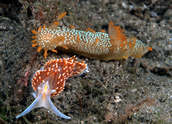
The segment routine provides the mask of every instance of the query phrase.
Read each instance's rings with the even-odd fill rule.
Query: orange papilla
[[[32,31],[33,34],[37,34],[37,31],[33,30]]]
[[[66,46],[63,46],[61,47],[67,50],[70,49]]]
[[[34,43],[36,44],[32,44],[32,47],[35,47],[39,44]]]
[[[42,27],[41,26],[38,28],[38,32],[40,32]]]
[[[36,36],[32,36],[32,39],[36,39],[38,37]]]
[[[37,49],[37,52],[40,52],[42,48],[42,47],[39,46]]]
[[[121,41],[120,46],[122,49],[126,49],[127,45],[126,47],[127,44],[127,41]]]
[[[152,47],[148,47],[148,50],[151,51],[152,51]]]
[[[95,43],[96,44],[100,41],[98,40],[100,39],[96,38]]]
[[[69,25],[69,28],[74,29],[75,29],[75,26],[71,25]]]
[[[86,31],[89,31],[93,33],[96,33],[96,31],[90,28],[87,28]]]
[[[67,60],[65,59],[63,59],[63,66],[66,66],[67,64]]]
[[[53,60],[46,62],[44,66],[44,68],[45,70],[49,68],[52,68],[54,64],[55,64],[57,60]]]
[[[123,30],[118,26],[113,26],[116,31],[117,35],[117,37],[119,40],[120,41],[126,41],[127,40],[125,35],[123,34]]]
[[[134,37],[133,41],[132,45],[133,43],[133,48],[135,46],[136,42],[136,38]]]
[[[52,23],[55,24],[57,27],[59,24],[59,22],[55,21],[57,22]]]
[[[62,19],[67,13],[68,12],[64,12],[62,13],[58,16],[58,20]]]
[[[99,31],[104,33],[107,32],[103,29],[102,29]]]
[[[32,43],[36,43],[36,40],[32,40]]]
[[[44,48],[44,58],[47,58],[47,52],[48,50]]]
[[[132,47],[132,43],[130,42],[128,42],[127,47],[129,47],[130,50]]]
[[[58,68],[60,66],[62,68],[66,66],[74,67],[72,66],[76,64],[75,60],[76,62],[76,60],[75,56],[72,57],[68,59],[64,59],[66,58],[62,59],[52,60],[47,62],[44,66],[44,69],[52,68],[57,67],[53,65],[56,65],[56,63]]]
[[[120,47],[123,48],[124,46],[123,42],[121,42]]]
[[[77,37],[77,41],[80,42],[80,38],[78,33]]]
[[[58,51],[54,49],[55,50],[51,50],[52,52],[57,53],[58,53]]]
[[[44,24],[43,27],[44,31],[46,27],[45,26]]]

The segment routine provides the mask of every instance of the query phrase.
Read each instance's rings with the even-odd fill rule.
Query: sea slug
[[[81,74],[87,71],[87,65],[84,61],[82,62],[78,62],[75,57],[70,57],[72,58],[65,58],[53,60],[48,61],[42,68],[35,73],[32,79],[32,84],[33,90],[36,92],[32,95],[36,98],[35,99],[32,104],[28,107],[20,114],[16,116],[17,119],[25,115],[31,111],[32,109],[40,107],[43,107],[51,111],[57,115],[58,116],[65,119],[70,119],[71,117],[65,115],[58,110],[52,102],[51,100],[51,96],[53,96],[57,95],[63,91],[65,84],[66,81],[69,77]]]
[[[87,31],[76,30],[76,29],[63,26],[62,27],[58,26],[59,22],[55,22],[48,27],[44,26],[38,28],[38,31],[34,30],[32,30],[33,35],[34,33],[32,47],[34,47],[38,46],[37,51],[40,52],[42,48],[43,50],[44,48],[44,56],[46,59],[47,55],[47,51],[50,50],[57,53],[56,47],[57,48],[63,48],[66,50],[74,52],[78,54],[92,58],[95,58],[103,60],[115,60],[126,59],[130,56],[137,58],[139,58],[143,56],[147,51],[151,51],[153,49],[152,48],[146,45],[140,40],[136,39],[135,37],[127,38],[123,32],[123,30],[118,26],[114,26],[113,22],[109,22],[108,33],[100,32],[95,32],[94,30],[90,29]],[[59,15],[58,20],[62,18],[67,14],[65,13],[61,13],[63,14]]]

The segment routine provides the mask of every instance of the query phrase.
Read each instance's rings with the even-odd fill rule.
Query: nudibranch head
[[[52,102],[50,97],[58,94],[63,91],[65,85],[65,81],[70,77],[75,75],[82,74],[86,69],[87,71],[87,64],[86,64],[83,62],[78,62],[75,57],[70,57],[72,58],[67,58],[52,60],[48,61],[41,70],[37,71],[34,75],[32,81],[32,86],[35,92],[34,94],[33,94],[36,99],[33,102],[27,109],[17,116],[15,117],[18,118],[19,118],[30,112],[33,109],[39,107],[43,107],[51,111],[57,115],[58,116],[65,119],[70,119],[70,117],[65,115],[58,110],[54,105]]]
[[[65,38],[63,35],[59,35],[63,32],[57,32],[58,30],[60,31],[61,29],[60,27],[56,27],[58,26],[59,22],[57,22],[61,19],[66,15],[66,12],[64,12],[60,14],[57,19],[58,21],[56,22],[53,23],[50,27],[46,28],[45,25],[39,27],[38,30],[39,31],[33,30],[32,29],[32,33],[35,35],[31,37],[35,40],[32,40],[32,43],[33,41],[32,47],[38,46],[37,51],[38,52],[40,52],[42,48],[43,50],[44,48],[44,56],[46,59],[47,55],[47,51],[50,50],[57,53],[58,52],[54,49],[58,46],[64,47],[67,48],[64,46],[64,42]]]

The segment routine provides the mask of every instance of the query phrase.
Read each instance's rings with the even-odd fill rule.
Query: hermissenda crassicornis
[[[44,56],[46,59],[47,55],[47,51],[50,50],[57,53],[56,47],[57,48],[63,48],[66,50],[70,51],[92,58],[97,58],[103,60],[115,60],[126,59],[131,56],[135,58],[139,58],[143,56],[147,51],[152,51],[152,48],[145,45],[142,41],[135,38],[136,37],[127,38],[123,32],[123,31],[119,26],[115,26],[112,22],[109,23],[108,32],[109,33],[101,32],[96,32],[92,29],[88,28],[88,30],[87,31],[83,31],[72,28],[69,28],[65,26],[59,27],[61,26],[58,26],[59,22],[55,22],[48,27],[44,26],[40,26],[36,32],[36,30],[32,30],[33,36],[31,37],[35,40],[31,41],[33,42],[32,47],[34,47],[38,46],[37,51],[40,52],[42,48],[43,50],[44,48]],[[59,14],[58,21],[66,15],[66,12],[65,12],[60,15]]]
[[[65,115],[58,110],[52,102],[50,97],[53,96],[57,95],[61,92],[63,91],[65,84],[66,81],[69,77],[84,73],[84,72],[88,71],[87,68],[87,64],[84,63],[86,62],[78,62],[75,57],[70,57],[72,58],[64,58],[53,60],[48,61],[43,67],[42,69],[37,71],[34,75],[32,79],[32,86],[35,92],[33,95],[35,98],[35,99],[31,105],[27,108],[20,114],[16,116],[17,119],[25,115],[31,111],[32,109],[40,107],[43,107],[51,111],[57,115],[58,116],[65,119],[70,119],[71,117]]]

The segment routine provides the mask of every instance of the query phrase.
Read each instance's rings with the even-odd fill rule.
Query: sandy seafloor
[[[172,4],[169,0],[165,2],[162,0],[79,0],[63,0],[59,1],[41,0],[14,0],[0,3],[0,91],[0,123],[17,124],[102,124],[171,124],[172,122]],[[130,58],[125,61],[103,61],[89,58],[73,53],[59,51],[58,55],[48,51],[48,58],[44,60],[43,51],[37,54],[36,48],[32,48],[32,36],[31,29],[37,29],[42,23],[47,25],[56,20],[57,15],[66,10],[67,16],[60,21],[60,25],[66,25],[64,26],[74,25],[76,29],[83,30],[89,27],[97,31],[103,29],[108,30],[108,25],[109,21],[113,21],[117,25],[121,26],[125,30],[125,34],[130,37],[134,36],[153,48],[152,52],[146,53],[142,58],[138,59]],[[44,63],[50,59],[73,56],[76,55],[79,62],[83,60],[88,64],[89,72],[81,76],[73,77],[67,80],[65,90],[57,96],[53,97],[52,101],[59,110],[72,118],[71,120],[65,120],[58,117],[44,109],[35,109],[25,116],[16,121],[15,116],[24,110],[27,106],[31,104],[34,99],[31,94],[33,91],[31,84],[31,78],[35,71],[39,70]]]

